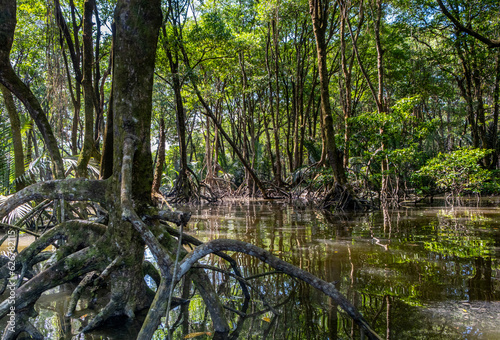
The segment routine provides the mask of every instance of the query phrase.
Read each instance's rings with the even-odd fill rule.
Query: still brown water
[[[387,339],[500,339],[500,209],[495,207],[438,207],[405,209],[327,216],[307,205],[262,201],[237,201],[218,206],[189,208],[193,215],[186,231],[203,241],[219,238],[231,238],[253,243],[270,251],[275,255],[330,282],[336,282],[336,286],[363,314],[380,336]],[[250,277],[252,299],[246,311],[247,318],[242,318],[227,310],[232,329],[239,329],[240,339],[360,339],[359,331],[345,314],[329,299],[308,286],[281,274],[268,275],[253,279],[254,275],[271,271],[267,266],[247,256],[232,254],[241,266],[244,277]],[[36,325],[45,332],[47,339],[134,339],[139,323],[119,321],[85,337],[72,335],[92,314],[82,303],[81,312],[70,320],[63,318],[69,295],[63,288],[45,297],[37,304],[40,315],[36,320]],[[209,338],[211,323],[199,297],[194,294],[187,309],[176,308],[171,314],[169,324],[176,326],[172,337],[179,340],[190,334],[195,339]],[[229,275],[209,271],[209,275],[216,283],[216,288],[227,306],[240,311],[243,300],[240,286]],[[205,258],[205,264],[227,267],[224,261],[214,256]],[[163,339],[162,331],[158,331],[157,338]]]

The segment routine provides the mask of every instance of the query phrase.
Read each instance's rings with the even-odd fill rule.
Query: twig
[[[0,222],[0,227],[9,228],[19,231],[27,233],[32,235],[36,237],[40,237],[41,235],[37,233],[31,231],[27,229],[22,228],[17,226],[4,223]]]

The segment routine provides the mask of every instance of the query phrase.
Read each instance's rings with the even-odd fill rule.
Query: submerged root
[[[30,338],[34,340],[43,340],[44,336],[33,326],[29,320],[29,318],[37,315],[32,305],[22,310],[16,310],[15,317],[14,315],[15,320],[12,324],[9,320],[2,336],[2,340],[16,340],[21,333],[27,333]]]
[[[81,331],[82,333],[86,333],[91,331],[95,329],[103,323],[109,318],[116,315],[123,314],[119,304],[115,299],[111,299],[105,307],[101,309],[97,315],[93,317],[87,325]]]
[[[85,288],[89,286],[98,276],[97,272],[96,271],[92,271],[85,276],[74,290],[70,298],[69,305],[67,311],[65,315],[67,317],[71,317],[73,314],[76,308],[78,302]]]

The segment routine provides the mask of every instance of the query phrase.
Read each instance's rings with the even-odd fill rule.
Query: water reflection
[[[309,206],[285,204],[271,201],[238,201],[216,206],[192,208],[193,218],[185,230],[203,241],[219,238],[232,238],[252,243],[271,251],[274,255],[335,284],[372,324],[380,335],[388,339],[500,339],[500,331],[497,326],[500,320],[500,210],[493,208],[439,208],[411,209],[325,216]],[[359,331],[345,314],[336,308],[333,302],[307,285],[280,274],[256,276],[273,270],[251,257],[233,253],[250,285],[251,302],[246,306],[242,289],[235,279],[225,272],[207,271],[228,308],[227,315],[233,328],[238,330],[240,339],[347,339],[360,337]],[[66,321],[63,317],[69,295],[62,287],[58,292],[46,296],[37,305],[40,315],[35,322],[52,339],[71,339],[92,312],[83,302],[75,318]],[[177,287],[177,295],[192,300],[189,304],[172,312],[170,324],[175,326],[174,338],[179,339],[189,334],[197,335],[196,339],[209,338],[212,330],[209,316],[199,296],[193,293],[192,286],[186,281]],[[114,325],[108,325],[100,331],[77,339],[134,339],[139,323],[120,321]],[[204,265],[230,269],[226,262],[215,256],[204,258]],[[156,335],[159,340],[165,337],[160,330]]]
[[[371,212],[367,214],[352,214],[325,216],[310,208],[262,201],[258,202],[237,202],[220,206],[193,209],[192,221],[188,229],[191,234],[203,240],[226,237],[254,243],[271,251],[277,256],[328,281],[336,281],[337,285],[374,325],[378,333],[389,339],[500,339],[496,324],[500,321],[500,287],[499,244],[500,238],[499,223],[500,211],[494,208],[459,208],[449,209],[437,208]],[[356,338],[360,334],[344,314],[332,311],[332,302],[306,285],[299,284],[289,305],[280,309],[279,322],[273,325],[277,338],[317,339]],[[245,267],[245,277],[267,269],[257,261],[249,257],[239,255],[239,260]],[[284,292],[281,287],[292,280],[273,277],[267,287],[270,294],[278,295]],[[253,327],[249,326],[245,337],[258,338]]]

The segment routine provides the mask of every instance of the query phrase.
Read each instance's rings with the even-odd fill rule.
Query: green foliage
[[[437,187],[447,192],[457,195],[465,193],[479,193],[483,189],[485,184],[491,179],[491,172],[481,167],[480,161],[492,152],[492,150],[476,149],[466,147],[449,153],[439,153],[436,157],[429,160],[419,171],[416,175],[421,176],[426,176],[434,180]]]

